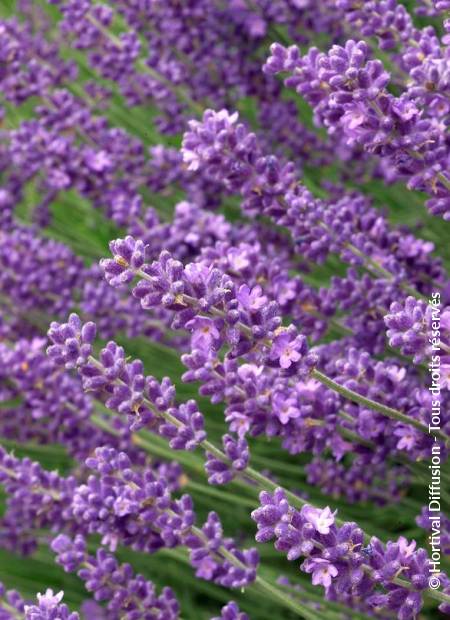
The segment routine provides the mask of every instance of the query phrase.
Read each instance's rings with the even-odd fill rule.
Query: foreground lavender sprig
[[[111,341],[102,351],[99,362],[92,357],[92,342],[95,336],[95,324],[91,323],[82,324],[78,316],[72,313],[67,324],[52,323],[48,334],[54,343],[48,350],[49,355],[55,362],[68,368],[76,366],[80,367],[85,390],[105,390],[109,396],[106,404],[122,413],[127,413],[136,419],[131,429],[136,429],[146,424],[153,423],[161,435],[169,438],[171,447],[175,449],[193,450],[205,439],[204,420],[193,400],[178,406],[174,402],[175,390],[169,379],[165,378],[160,385],[153,377],[144,377],[142,361],[137,360],[128,364],[123,348]],[[148,399],[148,405],[144,401],[144,392]],[[161,409],[165,412],[164,416],[160,415]]]
[[[334,517],[329,510],[321,511],[314,507],[309,505],[303,500],[291,493],[277,487],[277,485],[264,476],[249,467],[242,470],[246,477],[256,482],[265,490],[262,498],[270,504],[272,500],[271,492],[277,503],[282,503],[282,515],[286,512],[290,515],[295,514],[296,508],[289,509],[288,499],[292,501],[292,505],[301,507],[302,512],[304,509],[312,523],[318,522],[317,527],[322,527],[321,523],[325,522],[324,528],[327,529],[329,525],[334,523]],[[206,545],[209,539],[215,539],[218,524],[216,516],[211,516],[202,531],[192,526],[193,539],[191,543],[189,537],[186,542],[190,546],[195,550],[198,544],[201,549]],[[217,459],[226,463],[228,460],[226,455],[224,454],[208,441],[204,440],[199,444],[205,451],[214,455]],[[98,466],[96,461],[92,461],[92,466],[103,468],[102,462],[109,468],[110,457],[106,458],[102,455]],[[220,548],[221,552],[227,560],[231,560],[233,556],[223,544]],[[395,576],[395,583],[409,591],[410,585],[409,581],[400,580],[400,583]],[[435,596],[440,601],[447,602],[447,595],[439,593],[431,593],[431,596]],[[365,539],[363,532],[358,529],[358,542],[361,546]],[[86,507],[83,501],[80,507],[80,514],[86,514]],[[198,557],[194,550],[193,559],[195,563],[197,556],[199,559],[203,558],[204,549]],[[141,401],[146,406],[152,406],[150,402],[144,396]],[[183,515],[187,507],[189,511],[189,506],[185,504],[179,504]],[[238,557],[238,569],[243,567],[242,560]],[[83,495],[88,497],[89,491],[87,488]],[[417,597],[411,599],[407,599],[416,601],[413,605],[417,604]],[[203,576],[203,569],[200,569],[199,576]],[[128,507],[130,501],[128,498],[125,503]],[[418,587],[416,583],[411,582],[414,588]],[[161,411],[161,415],[164,419],[165,413]],[[426,588],[420,581],[422,589]],[[253,561],[249,556],[250,565]],[[345,523],[339,527],[345,528]],[[393,575],[389,575],[389,582]],[[81,372],[83,372],[83,368],[81,363]],[[58,329],[55,325],[52,329]],[[98,526],[94,526],[96,532]],[[405,620],[409,617],[405,615]],[[168,523],[171,523],[170,517]]]
[[[423,595],[428,586],[429,560],[425,550],[417,549],[414,541],[410,543],[402,537],[396,542],[388,542],[385,546],[375,537],[371,538],[369,546],[365,547],[363,531],[354,523],[346,523],[337,528],[334,515],[329,509],[320,510],[306,505],[299,512],[290,506],[282,489],[277,489],[272,495],[264,492],[260,495],[261,506],[251,514],[258,527],[256,538],[260,543],[276,538],[275,547],[286,554],[289,560],[295,560],[301,556],[306,557],[300,569],[312,575],[312,584],[325,587],[326,597],[332,600],[345,600],[349,602],[355,597],[364,599],[369,609],[395,612],[400,620],[410,620],[416,617],[422,607]],[[442,574],[446,594],[450,592],[446,576]],[[442,611],[446,605],[447,597],[443,597]]]

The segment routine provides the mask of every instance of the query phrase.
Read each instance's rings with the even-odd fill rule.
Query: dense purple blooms
[[[138,274],[140,278],[132,293],[140,300],[143,308],[163,307],[177,312],[178,316],[174,323],[177,328],[183,327],[191,332],[192,359],[207,359],[213,351],[219,350],[225,343],[229,344],[233,356],[243,356],[254,347],[261,347],[265,350],[264,357],[266,363],[290,374],[305,374],[314,366],[315,356],[308,351],[306,338],[298,333],[294,326],[282,327],[276,302],[267,303],[259,288],[237,287],[231,278],[216,268],[198,263],[190,263],[185,266],[166,252],[162,252],[159,259],[150,264],[144,264]],[[102,264],[106,277],[110,278],[113,260],[107,259]],[[134,240],[128,236],[126,243],[133,246]],[[206,312],[212,319],[204,318]]]
[[[404,355],[413,355],[414,362],[417,363],[442,349],[446,352],[450,344],[450,309],[446,308],[440,309],[440,295],[435,295],[429,303],[408,296],[403,303],[393,302],[388,313],[384,319],[387,328],[387,335],[390,345],[400,349]]]
[[[17,313],[23,322],[33,322],[33,311],[44,311],[51,315],[64,316],[71,307],[74,290],[80,283],[83,275],[83,262],[64,245],[52,240],[38,237],[31,228],[16,226],[12,232],[0,231],[0,290],[3,304],[11,311],[11,307],[18,309]]]
[[[68,572],[76,572],[85,584],[88,591],[92,593],[94,600],[99,601],[107,601],[108,618],[117,619],[125,617],[137,620],[151,619],[158,620],[177,620],[179,612],[179,605],[172,590],[166,586],[158,596],[152,582],[148,581],[140,574],[135,575],[130,564],[119,564],[115,557],[103,549],[99,549],[94,557],[89,555],[86,548],[86,543],[81,535],[72,540],[64,535],[60,535],[52,541],[52,549],[57,555],[57,561]],[[37,615],[36,620],[41,618]],[[60,619],[65,620],[65,616]]]
[[[427,204],[432,213],[448,219],[450,215],[449,179],[446,174],[448,149],[442,128],[425,117],[421,109],[406,92],[396,97],[386,89],[391,77],[380,60],[370,58],[370,49],[364,41],[348,40],[344,46],[334,45],[326,54],[313,47],[302,57],[296,45],[286,48],[278,44],[272,46],[271,55],[265,66],[266,72],[270,74],[285,72],[292,74],[285,81],[286,85],[293,88],[306,99],[313,108],[316,122],[325,126],[330,133],[342,135],[343,140],[349,145],[362,144],[367,152],[381,156],[396,172],[397,178],[409,178],[409,187],[427,192],[431,197]]]
[[[365,543],[363,532],[353,523],[346,523],[337,527],[334,514],[327,508],[322,510],[306,505],[299,512],[290,506],[282,489],[277,489],[273,495],[263,492],[260,497],[261,507],[252,513],[252,518],[256,521],[258,528],[256,539],[263,543],[275,538],[275,547],[287,555],[288,560],[295,560],[301,556],[307,557],[301,565],[302,570],[312,575],[312,584],[324,586],[326,597],[332,600],[343,600],[347,597],[360,596],[364,597],[368,609],[378,608],[395,611],[401,620],[413,619],[421,609],[423,592],[428,587],[428,557],[425,550],[417,549],[414,541],[410,543],[401,536],[397,542],[388,542],[385,546],[374,536],[370,542],[370,553],[364,553]],[[414,590],[394,583],[395,576],[400,573],[411,581]]]
[[[248,615],[243,612],[240,612],[239,608],[235,602],[231,601],[226,605],[222,608],[220,617],[215,617],[210,620],[248,620]]]
[[[0,22],[0,478],[3,509],[0,521],[1,554],[33,555],[24,571],[44,569],[50,543],[59,565],[30,601],[0,585],[0,620],[80,620],[62,601],[60,568],[77,573],[90,596],[82,602],[67,586],[65,600],[89,620],[166,620],[211,616],[229,599],[222,587],[237,590],[213,620],[248,620],[249,614],[316,618],[363,616],[407,620],[450,610],[450,579],[440,572],[438,591],[430,580],[438,541],[442,554],[450,553],[445,488],[434,506],[418,500],[417,489],[438,475],[445,486],[450,438],[450,291],[446,237],[450,208],[450,70],[450,3],[445,0],[367,0],[188,0],[139,1],[47,0],[16,0],[16,18],[5,5]],[[250,513],[257,526],[256,542],[270,542],[286,557],[272,561],[273,550],[251,548]],[[168,561],[171,588],[156,589],[160,569]],[[121,558],[143,566],[144,578]],[[101,259],[109,242],[111,257]]]
[[[246,468],[249,462],[250,455],[248,445],[246,440],[242,438],[235,438],[228,434],[223,436],[223,450],[230,463],[220,460],[210,453],[207,453],[207,458],[205,468],[208,475],[208,482],[211,484],[225,484],[231,481],[238,473]]]
[[[8,494],[7,507],[1,523],[1,534],[0,541],[2,546],[11,549],[18,549],[23,553],[28,553],[34,550],[36,546],[36,531],[40,528],[48,528],[54,531],[59,531],[63,529],[78,529],[72,518],[71,500],[78,481],[73,477],[63,478],[55,472],[49,472],[45,470],[37,463],[27,458],[20,460],[0,448],[0,482]]]
[[[90,322],[83,325],[77,314],[71,314],[67,323],[61,325],[55,322],[51,324],[49,336],[54,344],[50,347],[48,352],[50,356],[58,364],[63,365],[67,368],[71,368],[86,363],[92,352],[92,344],[96,334],[96,328],[94,323]]]

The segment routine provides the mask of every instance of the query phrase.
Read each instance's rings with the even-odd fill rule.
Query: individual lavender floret
[[[208,475],[208,483],[217,485],[226,484],[232,480],[237,474],[245,469],[249,462],[250,455],[247,441],[242,438],[235,438],[231,435],[225,434],[222,440],[224,451],[230,462],[226,463],[216,457],[212,453],[207,453],[207,459],[205,465],[205,469]]]
[[[289,328],[280,328],[275,331],[275,336],[269,354],[269,363],[274,363],[289,374],[297,369],[297,363],[304,358],[307,364],[305,374],[313,368],[315,360],[311,358],[311,364],[308,369],[308,347],[306,337],[298,334],[297,330],[292,326]]]
[[[24,609],[25,613],[25,620],[79,620],[79,614],[75,612],[70,612],[67,606],[61,602],[63,597],[63,591],[54,594],[52,589],[47,589],[44,594],[37,593],[38,605],[25,605]]]
[[[216,617],[210,619],[212,620],[249,620],[249,616],[245,613],[240,611],[237,605],[233,600],[224,606],[221,611],[221,617]]]
[[[77,314],[72,313],[69,317],[68,323],[62,324],[55,322],[51,322],[48,334],[53,343],[48,349],[48,355],[59,365],[63,365],[68,369],[85,364],[92,352],[92,344],[95,338],[96,332],[96,327],[94,323],[90,322],[83,324]]]
[[[78,576],[85,582],[86,588],[93,596],[96,601],[105,601],[109,619],[116,620],[126,617],[135,620],[146,620],[150,618],[165,620],[177,620],[179,613],[179,605],[171,589],[167,587],[163,588],[162,593],[157,595],[154,584],[139,574],[135,575],[130,564],[119,564],[115,557],[103,549],[98,549],[95,557],[88,554],[83,536],[78,536],[73,540],[64,535],[60,535],[52,541],[52,549],[57,555],[57,562],[62,565],[66,572],[77,572]]]

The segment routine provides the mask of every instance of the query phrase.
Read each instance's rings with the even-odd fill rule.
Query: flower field
[[[450,1],[441,0],[2,0],[0,7],[0,620],[440,620],[450,616],[450,242]]]

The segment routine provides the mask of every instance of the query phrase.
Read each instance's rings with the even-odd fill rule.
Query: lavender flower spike
[[[226,605],[222,608],[220,617],[211,618],[211,620],[249,620],[249,616],[245,613],[240,611],[237,605],[233,600]]]
[[[212,453],[207,453],[207,460],[205,464],[205,469],[208,475],[208,483],[217,485],[226,484],[232,480],[237,474],[248,466],[250,456],[248,444],[246,440],[242,438],[235,439],[232,435],[225,434],[222,441],[225,455],[229,458],[230,463],[217,459]]]
[[[306,557],[300,568],[305,572],[312,574],[312,584],[325,587],[325,598],[333,600],[350,600],[354,597],[364,599],[368,611],[375,609],[395,613],[400,620],[413,620],[420,611],[423,603],[423,595],[428,586],[429,560],[425,549],[416,549],[416,544],[401,537],[396,542],[390,541],[385,545],[373,536],[370,541],[370,555],[365,552],[364,534],[356,524],[351,522],[338,526],[329,508],[322,510],[306,505],[299,511],[290,506],[284,491],[278,487],[273,494],[265,492],[260,493],[261,506],[251,514],[258,527],[256,541],[265,542],[275,538],[276,549],[287,554],[287,560],[295,560],[302,556]],[[447,579],[444,574],[441,582],[445,585]],[[399,574],[406,578],[398,580]]]
[[[99,262],[105,273],[105,278],[111,286],[115,287],[131,281],[135,276],[137,271],[143,266],[145,257],[145,247],[143,242],[130,236],[125,237],[127,238],[111,241],[109,246],[113,255],[113,259],[104,259]]]

